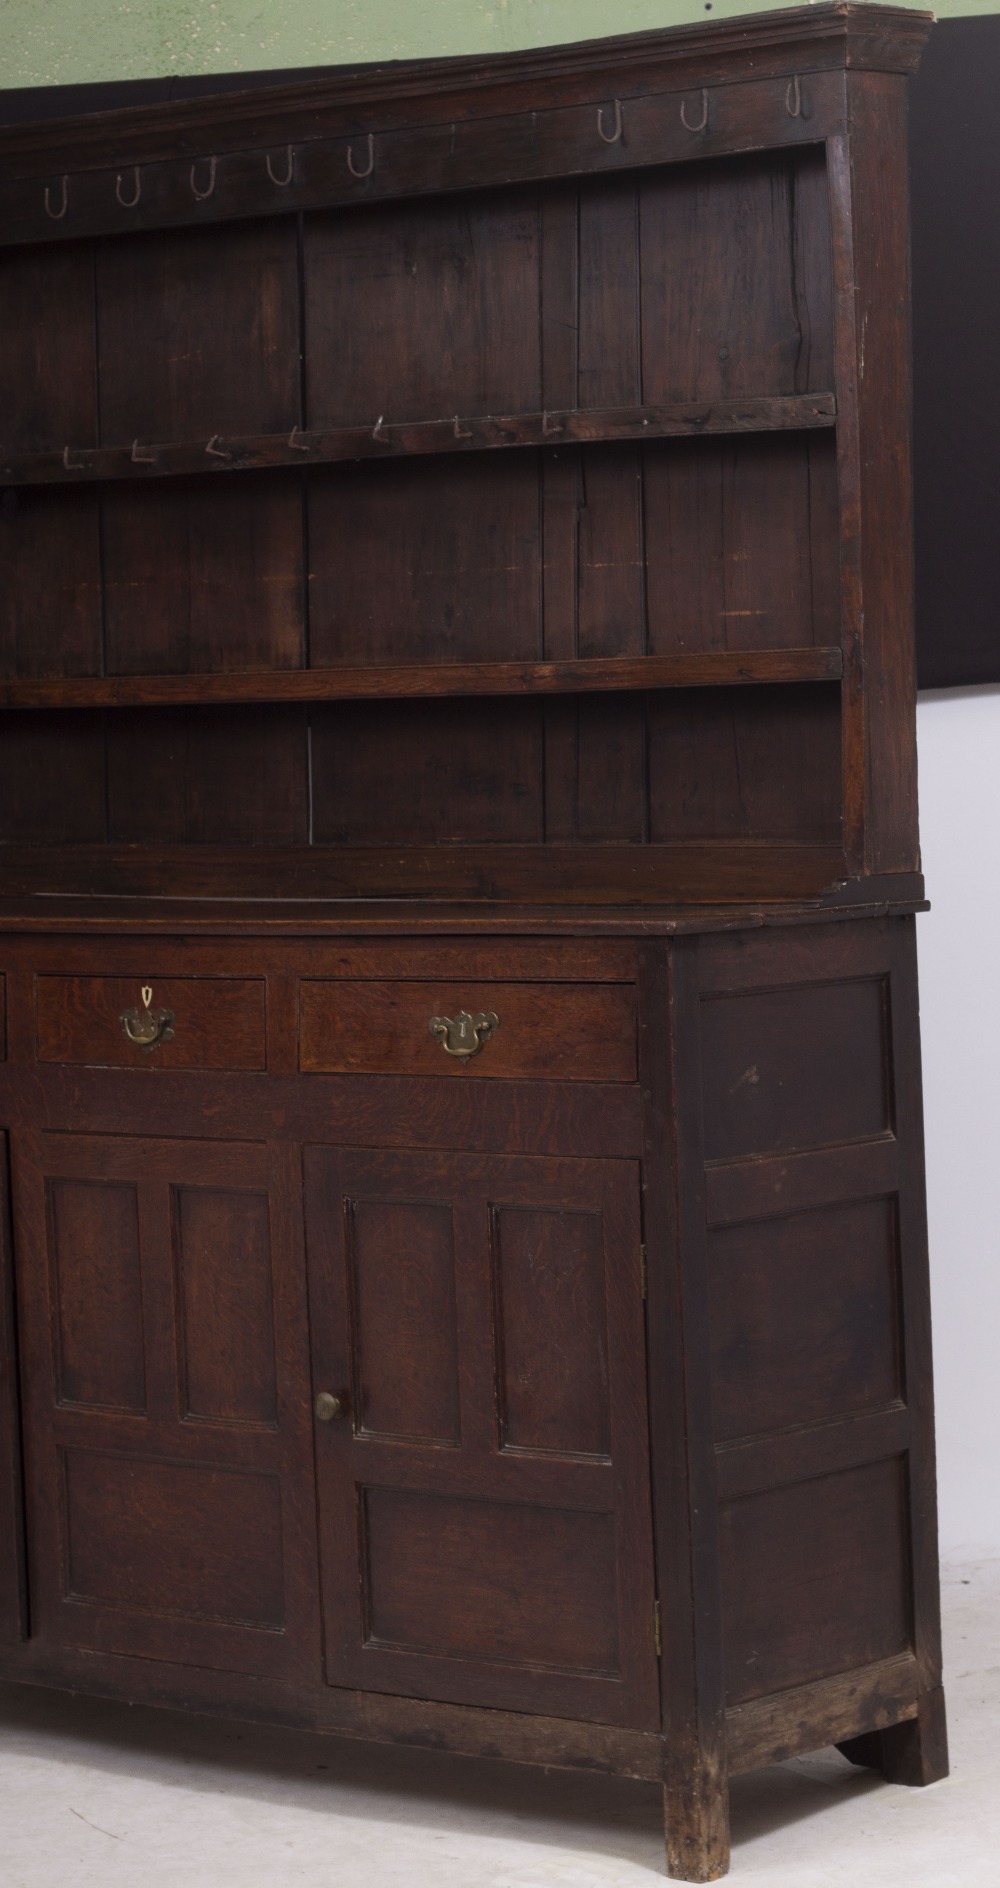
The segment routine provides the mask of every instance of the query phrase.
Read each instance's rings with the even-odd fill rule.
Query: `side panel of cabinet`
[[[300,1209],[296,1151],[279,1146],[51,1133],[18,1137],[14,1148],[33,1631],[43,1644],[128,1654],[278,1677],[314,1674],[319,1659],[315,1596],[315,1528]]]
[[[708,1282],[727,1699],[734,1711],[795,1686],[834,1684],[844,1673],[879,1667],[906,1673],[914,1695],[940,1683],[929,1316],[913,920],[889,918],[703,940],[693,949],[698,1052],[686,1068],[690,1091],[701,1093],[703,1134],[698,1158],[681,1182],[703,1199],[699,1239]]]
[[[7,1642],[24,1639],[27,1629],[24,1556],[24,1531],[13,1263],[10,1216],[8,1135],[0,1136],[0,1640]]]
[[[658,1724],[637,1168],[628,1162],[440,1154],[385,1154],[318,1147],[305,1150],[314,1388],[337,1396],[343,1413],[317,1428],[327,1676],[332,1684],[646,1727]]]

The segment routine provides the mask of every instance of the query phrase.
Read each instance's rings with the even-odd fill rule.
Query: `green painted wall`
[[[0,0],[0,87],[36,86],[182,74],[186,75],[511,50],[760,11],[763,0]],[[938,16],[997,12],[997,0],[939,0]]]

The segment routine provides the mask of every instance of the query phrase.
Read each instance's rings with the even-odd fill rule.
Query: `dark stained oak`
[[[84,1133],[19,1135],[14,1160],[22,1356],[31,1381],[27,1393],[27,1525],[34,1556],[32,1634],[46,1644],[173,1658],[229,1669],[288,1676],[308,1668],[316,1645],[315,1599],[306,1570],[315,1547],[308,1405],[293,1383],[304,1369],[304,1278],[286,1259],[301,1237],[300,1205],[289,1185],[295,1171],[286,1149],[251,1143],[212,1143]]]
[[[645,1389],[641,1368],[642,1303],[637,1170],[632,1163],[377,1153],[312,1145],[304,1153],[315,1386],[339,1398],[342,1411],[317,1428],[328,1681],[515,1709],[559,1709],[610,1724],[658,1724],[650,1520],[645,1469]],[[425,1281],[434,1294],[436,1337],[413,1368],[418,1312],[405,1309]],[[372,1322],[371,1289],[375,1279],[405,1308],[395,1326]],[[564,1365],[542,1369],[537,1344],[557,1355],[566,1326],[573,1346]],[[399,1233],[419,1216],[412,1254]],[[357,1534],[341,1525],[345,1505],[359,1516]]]
[[[314,668],[283,667],[279,672],[249,669],[231,672],[0,681],[0,705],[27,709],[176,704],[201,702],[354,700],[408,697],[582,693],[756,683],[834,681],[843,673],[839,648],[799,649],[750,649],[636,657],[595,657],[561,663],[483,663]]]
[[[471,808],[461,799],[462,769],[450,770],[447,756],[433,786],[445,785],[445,813],[459,802],[469,822],[464,843],[435,845],[429,833],[438,793],[406,808],[407,843],[222,846],[207,840],[176,844],[8,845],[0,849],[0,895],[12,897],[48,892],[55,876],[63,892],[80,897],[158,897],[168,884],[173,894],[192,898],[341,900],[409,900],[442,900],[455,904],[602,906],[757,904],[763,899],[822,902],[833,898],[848,883],[844,852],[834,844],[785,843],[742,846],[734,842],[592,847],[477,841],[495,810],[496,778],[486,777],[478,803]],[[383,784],[383,798],[368,807],[368,831],[383,832],[394,799],[375,751],[370,751],[360,786]],[[524,788],[509,794],[523,830],[527,825]],[[314,776],[317,800],[328,783]],[[234,814],[240,805],[234,782]],[[331,740],[332,764],[339,756]]]
[[[42,976],[36,982],[36,1042],[39,1061],[93,1066],[258,1069],[265,1067],[265,981],[214,977],[146,980],[141,968],[133,978]],[[151,991],[150,1014],[171,1013],[170,1034],[147,1045],[129,1039],[121,1020],[137,1013],[132,1029],[141,1028],[146,1009],[143,990]]]
[[[634,995],[630,986],[556,983],[457,982],[449,984],[367,982],[361,983],[303,981],[300,986],[299,1065],[303,1071],[350,1072],[464,1076],[489,1079],[534,1078],[629,1082],[636,1078]],[[455,1018],[460,1012],[497,1018],[496,1026],[466,1061],[430,1030],[432,1018]]]
[[[949,1763],[943,1689],[939,1686],[921,1696],[912,1717],[838,1742],[838,1749],[853,1762],[879,1770],[888,1781],[915,1787],[923,1787],[948,1775]]]
[[[5,1678],[424,1747],[642,1778],[662,1787],[667,1873],[708,1883],[729,1867],[729,1776],[828,1745],[906,1786],[945,1774],[914,913],[923,906],[915,816],[904,101],[931,16],[835,0],[831,4],[496,58],[418,62],[0,132],[0,1123],[0,1670]]]

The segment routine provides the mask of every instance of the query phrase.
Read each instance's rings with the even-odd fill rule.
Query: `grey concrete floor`
[[[345,1740],[263,1730],[4,1685],[0,1690],[0,1883],[3,1888],[312,1888],[634,1888],[646,1888],[663,1870],[659,1791],[650,1786],[362,1745]],[[889,1786],[830,1751],[737,1779],[733,1788],[733,1883],[814,1888],[997,1888],[1000,1883],[1000,1560],[945,1568],[943,1584],[953,1775],[924,1792]]]

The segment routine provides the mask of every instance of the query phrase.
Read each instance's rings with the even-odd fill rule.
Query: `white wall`
[[[924,869],[932,911],[917,918],[920,976],[931,1267],[935,1344],[941,1546],[945,1555],[959,1549],[1000,1553],[1000,688],[924,694],[918,705],[921,834]]]

